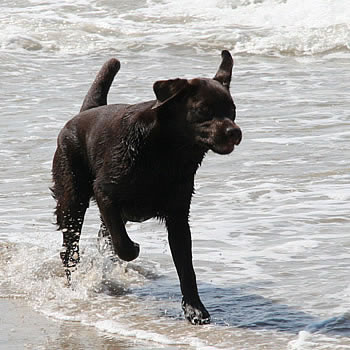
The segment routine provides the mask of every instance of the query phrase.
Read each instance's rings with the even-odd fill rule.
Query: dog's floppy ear
[[[225,50],[223,50],[221,54],[222,58],[222,61],[216,74],[214,78],[214,80],[216,80],[222,84],[222,85],[228,89],[229,89],[231,80],[233,64],[233,59],[229,51]]]
[[[157,103],[151,108],[153,109],[157,108],[163,105],[172,100],[185,90],[189,84],[187,79],[177,79],[157,81],[153,84],[153,89],[157,98]]]

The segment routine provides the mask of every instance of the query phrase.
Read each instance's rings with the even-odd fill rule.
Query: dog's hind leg
[[[112,58],[106,62],[102,67],[98,73],[85,98],[82,105],[80,112],[93,108],[107,104],[107,95],[114,78],[120,68],[120,62],[116,59]]]
[[[89,175],[79,158],[72,156],[71,152],[66,152],[65,148],[59,145],[54,156],[52,173],[53,175],[54,186],[52,188],[53,195],[57,202],[55,214],[56,214],[58,229],[63,232],[63,249],[60,255],[69,281],[72,268],[76,266],[80,259],[79,252],[79,241],[85,213],[88,207],[92,191],[91,181],[89,179]]]

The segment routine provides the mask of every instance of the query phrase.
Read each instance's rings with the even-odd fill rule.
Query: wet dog
[[[192,261],[191,234],[188,222],[191,198],[194,191],[194,176],[206,153],[211,150],[219,154],[228,154],[240,143],[242,136],[240,128],[235,124],[236,108],[229,91],[233,64],[233,59],[228,51],[223,51],[221,64],[214,78],[176,79],[155,82],[153,87],[156,100],[130,105],[125,104],[107,105],[107,93],[121,64],[114,58],[106,62],[101,69],[86,96],[79,114],[69,121],[60,132],[53,161],[53,195],[57,202],[56,213],[58,229],[63,231],[63,249],[61,257],[67,272],[79,262],[79,240],[85,213],[91,199],[96,200],[101,216],[101,234],[110,237],[114,252],[121,260],[130,261],[139,256],[139,245],[130,239],[125,228],[126,221],[140,222],[155,217],[166,223],[170,248],[179,279],[183,297],[182,306],[186,318],[193,324],[210,323],[210,317],[199,296]]]

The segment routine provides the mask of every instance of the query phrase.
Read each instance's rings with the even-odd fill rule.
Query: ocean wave
[[[321,55],[333,52],[350,52],[350,3],[345,0],[332,1],[324,0],[315,0],[306,2],[302,0],[193,0],[189,2],[182,0],[175,1],[161,0],[138,1],[132,4],[117,2],[111,0],[86,2],[82,0],[71,4],[66,1],[47,0],[44,5],[38,1],[32,1],[30,6],[22,7],[8,3],[1,5],[0,26],[0,41],[2,49],[15,50],[38,51],[83,54],[107,49],[156,51],[164,49],[192,49],[206,52],[226,48],[231,50],[237,55]]]

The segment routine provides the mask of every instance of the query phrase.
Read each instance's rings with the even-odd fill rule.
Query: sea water
[[[25,0],[15,1],[1,0],[0,20],[0,298],[22,298],[29,307],[52,319],[65,323],[75,322],[113,340],[126,339],[140,349],[208,349],[267,350],[350,349],[350,82],[350,2],[346,0],[185,0],[89,1]],[[191,213],[194,263],[201,297],[212,316],[212,325],[195,328],[184,321],[180,305],[181,296],[177,277],[170,255],[165,228],[155,220],[126,224],[130,236],[141,245],[141,256],[132,263],[113,263],[97,251],[98,211],[93,203],[87,214],[81,240],[81,262],[73,277],[73,285],[68,289],[59,257],[62,235],[55,230],[53,212],[55,204],[50,195],[52,159],[59,130],[78,112],[84,96],[101,65],[109,58],[116,57],[122,62],[109,96],[109,103],[133,103],[155,98],[151,87],[156,80],[174,78],[213,77],[220,63],[221,49],[230,49],[235,61],[231,90],[237,107],[237,122],[243,130],[243,141],[231,155],[223,156],[209,152],[197,174]],[[89,350],[89,340],[81,340],[80,348]],[[63,345],[52,344],[46,348],[65,349]]]

